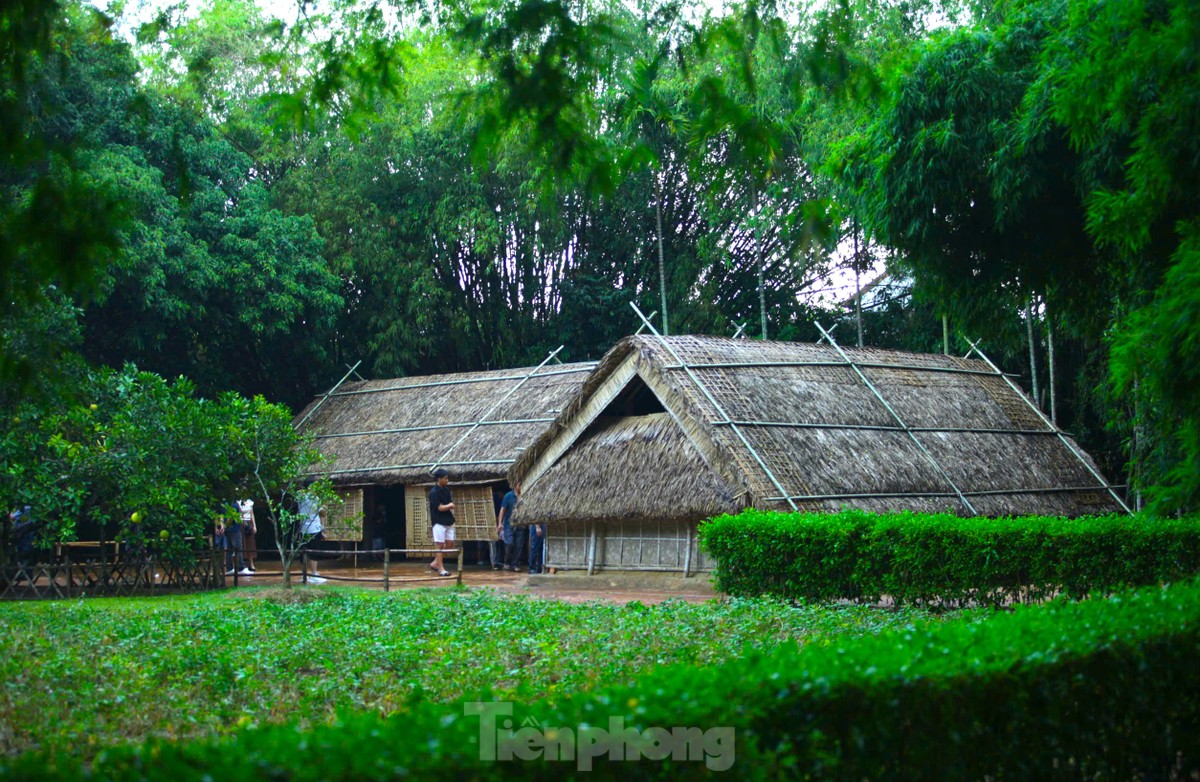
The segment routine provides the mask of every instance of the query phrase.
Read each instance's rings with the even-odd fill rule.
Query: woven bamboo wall
[[[495,540],[496,519],[491,485],[457,485],[451,487],[456,522],[454,526],[457,541]],[[407,548],[432,548],[433,544],[428,502],[429,485],[406,485],[405,492],[407,527]]]
[[[691,549],[688,572],[712,571],[713,564],[698,547],[695,524],[684,522],[631,521],[594,524],[596,535],[595,566],[596,570],[631,570],[683,572],[687,548]],[[592,526],[588,523],[549,524],[546,545],[546,566],[566,570],[586,570],[588,566]]]

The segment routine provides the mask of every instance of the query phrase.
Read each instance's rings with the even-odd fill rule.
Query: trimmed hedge
[[[1082,602],[1058,601],[1002,613],[984,621],[963,621],[888,633],[840,645],[783,648],[708,668],[677,666],[661,669],[635,683],[558,701],[515,706],[512,723],[554,728],[607,725],[611,717],[621,717],[637,736],[652,727],[694,726],[703,732],[730,727],[734,743],[710,747],[709,760],[730,761],[737,779],[798,778],[839,780],[1052,779],[1183,779],[1200,768],[1200,587],[1192,583]],[[353,713],[337,723],[304,733],[288,726],[240,730],[224,740],[192,743],[155,742],[107,751],[87,771],[73,758],[24,756],[0,767],[0,777],[49,780],[111,779],[116,780],[388,780],[408,778],[560,779],[584,770],[578,760],[482,761],[480,719],[466,714],[465,701],[423,705],[388,718]],[[696,778],[710,774],[702,755],[698,759],[628,762],[598,759],[588,778]]]
[[[717,560],[715,585],[726,594],[742,596],[771,595],[786,599],[879,601],[885,595],[898,602],[998,605],[1041,600],[1060,594],[1081,597],[1094,592],[1109,594],[1126,587],[1174,582],[1200,573],[1200,520],[1118,516],[1079,518],[1034,517],[993,519],[909,513],[878,515],[849,510],[838,514],[782,513],[751,510],[735,516],[722,516],[700,525],[700,546]]]

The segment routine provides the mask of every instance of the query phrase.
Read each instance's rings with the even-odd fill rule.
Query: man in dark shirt
[[[513,526],[513,515],[520,492],[519,484],[508,492],[503,499],[498,520],[498,527],[506,545],[506,565],[508,570],[515,572],[522,570],[518,565],[519,561],[523,564],[522,556],[525,550],[526,528]]]
[[[455,540],[454,528],[455,518],[453,514],[455,508],[449,487],[449,472],[439,467],[434,474],[436,483],[431,489],[429,495],[429,508],[435,546],[439,550],[429,567],[443,577],[451,575],[444,567],[442,550],[452,546]]]

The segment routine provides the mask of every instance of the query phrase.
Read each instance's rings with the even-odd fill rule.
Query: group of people
[[[498,540],[491,543],[493,551],[493,569],[498,570],[504,568],[513,572],[520,572],[526,563],[520,561],[526,547],[526,538],[528,538],[528,573],[532,575],[543,572],[545,536],[544,527],[540,524],[517,527],[512,522],[520,493],[520,486],[516,485],[505,494],[498,513],[496,534]],[[499,557],[502,545],[503,557]]]
[[[527,563],[529,575],[543,572],[545,535],[544,527],[539,523],[520,528],[512,523],[520,492],[519,484],[504,495],[497,514],[496,539],[489,542],[492,566],[496,570],[504,569],[519,573]],[[443,468],[434,472],[435,484],[429,492],[429,509],[435,547],[439,550],[429,567],[440,576],[445,577],[451,575],[444,567],[442,551],[453,546],[455,539],[455,507],[449,487],[449,473]],[[528,563],[520,561],[525,551],[528,534]]]
[[[256,570],[255,561],[257,554],[256,536],[257,530],[254,515],[254,503],[252,499],[235,500],[229,507],[229,512],[225,515],[217,517],[214,526],[214,547],[225,552],[226,575],[235,575],[252,576]]]
[[[214,522],[214,547],[225,552],[226,575],[253,576],[257,570],[255,562],[257,555],[256,535],[257,529],[254,514],[254,502],[250,499],[242,499],[229,504],[226,514],[217,517]],[[300,495],[298,502],[298,531],[304,538],[303,547],[311,547],[324,541],[324,523],[327,513],[313,494],[305,492]],[[309,582],[322,583],[326,580],[318,574],[316,557],[310,557],[311,571],[307,578]]]

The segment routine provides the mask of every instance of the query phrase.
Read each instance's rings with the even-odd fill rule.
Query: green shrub
[[[900,630],[838,644],[781,647],[716,666],[675,665],[650,673],[634,684],[512,707],[512,727],[533,726],[544,736],[553,728],[605,727],[618,717],[636,738],[651,728],[693,727],[702,733],[731,728],[733,741],[691,760],[624,762],[600,759],[587,777],[619,779],[700,777],[732,760],[733,779],[793,778],[841,780],[1046,779],[1185,779],[1200,765],[1200,585],[1191,583],[1110,598],[1022,607],[981,622],[953,622],[930,628]],[[27,754],[0,768],[0,776],[44,780],[108,779],[237,780],[262,779],[387,780],[411,777],[560,779],[582,769],[577,752],[560,761],[498,761],[482,758],[485,738],[506,742],[510,733],[484,732],[466,704],[489,699],[484,695],[452,704],[423,703],[387,719],[349,712],[334,723],[303,732],[290,726],[240,730],[227,739],[189,743],[160,741],[107,751],[85,772],[79,760]]]
[[[1060,593],[1080,597],[1095,591],[1110,593],[1124,587],[1172,582],[1200,573],[1200,520],[1118,516],[1070,519],[1047,517],[992,519],[908,513],[881,515],[852,511],[835,514],[779,513],[751,510],[735,516],[721,516],[700,526],[700,544],[717,561],[716,584],[721,591],[738,596],[771,595],[787,599],[876,601],[886,595],[899,602],[980,603],[994,605],[1043,599]]]

